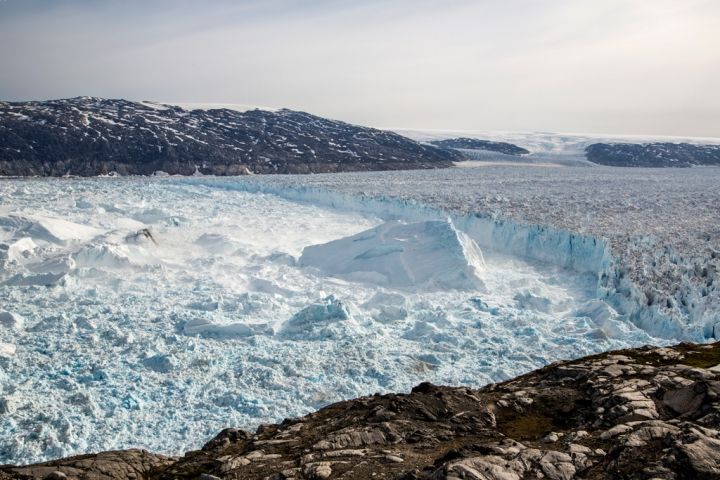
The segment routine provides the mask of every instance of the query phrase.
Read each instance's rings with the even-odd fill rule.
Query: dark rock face
[[[491,385],[478,390],[421,384],[408,394],[377,395],[335,404],[300,419],[287,419],[279,424],[262,426],[253,434],[235,429],[226,429],[200,449],[173,460],[137,450],[82,456],[33,466],[0,468],[0,478],[77,478],[112,479],[128,478],[167,479],[356,479],[381,478],[411,480],[494,480],[542,478],[554,480],[589,479],[720,479],[720,343],[709,345],[682,344],[672,348],[651,347],[608,353],[568,362],[560,362],[502,384]]]
[[[0,102],[0,176],[61,176],[66,175],[91,176],[111,173],[148,175],[160,170],[172,174],[190,175],[198,171],[203,174],[232,175],[252,173],[311,173],[345,171],[383,170],[449,167],[462,156],[458,153],[420,144],[394,133],[351,125],[292,110],[239,112],[227,109],[186,111],[181,108],[120,100],[80,97],[71,99],[36,102]]]
[[[15,469],[8,469],[4,472],[0,472],[0,479],[18,478],[27,479],[25,478],[52,480],[69,479],[118,480],[151,478],[163,471],[177,460],[172,458],[153,454],[143,450],[132,449],[130,450],[104,452],[96,454],[78,456]]]
[[[442,148],[464,150],[482,150],[500,153],[508,155],[519,156],[529,154],[529,151],[516,145],[509,143],[483,140],[468,138],[456,138],[452,139],[439,140],[430,142],[432,144]]]
[[[656,143],[640,144],[618,143],[598,143],[587,146],[585,150],[587,160],[601,165],[631,167],[686,167],[706,165],[720,165],[720,145],[696,145],[684,143]]]

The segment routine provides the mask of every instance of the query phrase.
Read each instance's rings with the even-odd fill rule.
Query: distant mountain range
[[[585,148],[583,153],[586,159],[591,162],[599,165],[623,167],[683,167],[720,165],[720,145],[705,145],[685,143],[656,142],[650,143],[621,143],[592,143]],[[500,154],[517,157],[533,156],[529,150],[508,142],[492,141],[470,138],[461,137],[439,140],[433,140],[428,143],[443,148],[453,149],[463,154],[470,159],[489,160],[494,158],[475,154],[480,152]],[[557,152],[558,157],[562,156],[562,152]],[[549,157],[545,153],[544,158]]]
[[[493,162],[548,164],[575,166],[603,165],[625,167],[686,167],[720,165],[720,138],[702,137],[682,137],[562,133],[544,132],[523,132],[428,130],[402,129],[397,132],[417,141],[455,149],[465,155],[466,159]]]
[[[594,163],[611,166],[632,167],[683,167],[715,165],[720,165],[720,145],[697,145],[686,143],[647,143],[643,144],[621,143],[598,143],[590,145],[585,149],[587,159]]]
[[[136,174],[147,175],[158,171],[184,175],[196,174],[233,175],[252,173],[309,173],[351,171],[442,168],[464,158],[459,152],[419,143],[392,132],[357,126],[287,109],[274,111],[258,109],[243,111],[220,108],[187,110],[178,106],[87,97],[33,102],[0,102],[0,176],[57,176],[70,175],[89,176],[116,173],[122,175]]]
[[[684,167],[700,165],[720,165],[720,145],[659,142],[648,143],[618,142],[556,134],[530,134],[516,136],[519,144],[528,143],[527,148],[504,141],[462,137],[408,138],[393,132],[358,126],[286,109],[275,110],[247,107],[239,110],[234,106],[181,104],[177,105],[86,97],[28,102],[0,102],[0,176],[91,176],[115,173],[121,175],[148,175],[158,172],[185,175],[197,174],[232,175],[259,173],[314,173],[354,171],[444,168],[466,159],[510,161],[521,156],[531,162],[553,162],[569,164],[595,164],[629,167]]]

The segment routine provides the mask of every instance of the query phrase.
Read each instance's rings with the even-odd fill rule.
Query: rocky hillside
[[[475,139],[461,137],[463,138],[455,138],[431,141],[430,143],[442,148],[453,149],[463,151],[469,150],[471,151],[476,150],[492,152],[515,156],[528,155],[530,151],[511,143]]]
[[[137,450],[107,452],[23,467],[0,467],[0,478],[185,479],[360,479],[379,478],[413,480],[468,479],[478,480],[569,479],[720,479],[720,343],[709,345],[682,344],[672,348],[649,347],[603,354],[568,362],[560,362],[505,383],[491,385],[478,390],[420,384],[409,394],[377,395],[335,404],[300,419],[286,419],[281,424],[261,426],[255,433],[226,428],[202,448],[175,459]]]
[[[720,165],[720,145],[696,145],[685,143],[650,143],[642,144],[620,143],[595,143],[585,148],[586,158],[591,162],[603,165],[627,167],[686,167],[708,165]]]
[[[36,102],[0,102],[0,176],[59,176],[68,175],[91,176],[111,173],[148,175],[160,170],[172,174],[190,175],[196,172],[218,175],[234,175],[250,173],[302,173],[429,168],[447,167],[462,157],[459,153],[421,144],[394,133],[352,125],[290,110],[269,111],[256,109],[243,112],[228,109],[188,110],[175,106],[85,97]]]

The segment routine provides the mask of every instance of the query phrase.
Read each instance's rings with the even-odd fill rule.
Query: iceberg
[[[88,240],[102,233],[99,229],[89,226],[80,224],[57,218],[53,218],[37,215],[19,216],[21,215],[10,215],[9,217],[0,217],[0,226],[14,228],[23,233],[32,240],[36,240],[59,244],[66,244],[71,242],[84,241]]]
[[[485,265],[481,250],[473,240],[454,226],[450,220],[430,220],[422,222],[408,223],[391,221],[360,233],[323,244],[305,247],[299,261],[300,266],[315,268],[328,275],[354,281],[375,283],[389,288],[435,290],[484,290],[485,286],[480,276]]]
[[[188,335],[194,336],[227,338],[240,337],[250,337],[256,335],[273,335],[273,329],[265,323],[261,324],[229,323],[231,324],[219,324],[200,318],[196,318],[187,322],[183,328],[183,332]]]
[[[333,326],[338,323],[348,321],[354,319],[351,312],[352,306],[331,295],[319,302],[310,305],[304,308],[291,317],[282,327],[280,335],[285,338],[290,338],[300,340],[316,340],[334,337],[336,332]]]

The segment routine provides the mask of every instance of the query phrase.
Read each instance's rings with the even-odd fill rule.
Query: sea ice
[[[34,179],[0,181],[0,379],[0,463],[25,463],[91,451],[136,447],[172,454],[192,449],[224,427],[253,428],[262,423],[305,414],[331,402],[381,391],[406,391],[419,382],[476,386],[514,376],[558,359],[656,341],[612,311],[596,304],[597,277],[476,247],[483,232],[399,204],[390,210],[368,208],[354,199],[332,205],[332,199],[316,196],[297,203],[276,195],[249,191],[244,179],[170,178]]]

